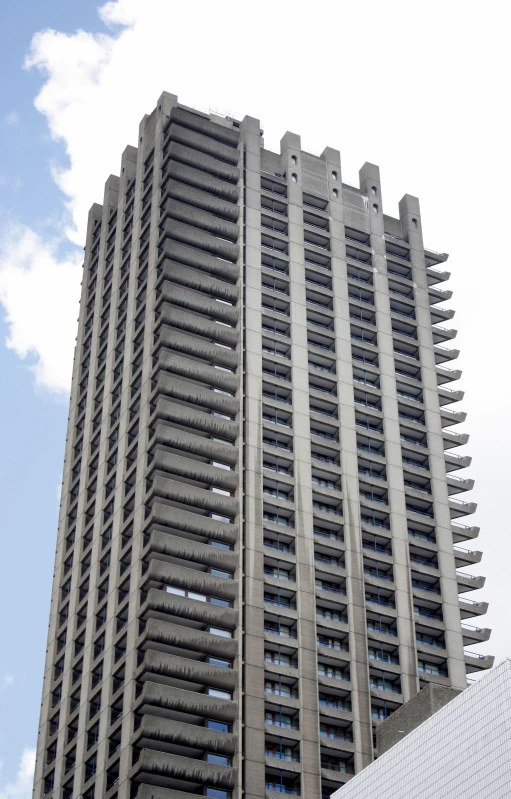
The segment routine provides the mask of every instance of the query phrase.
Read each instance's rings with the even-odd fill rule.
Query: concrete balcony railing
[[[157,682],[153,679],[147,679],[144,683],[142,693],[138,699],[134,709],[143,714],[147,713],[164,718],[175,719],[176,714],[182,713],[200,718],[208,717],[227,722],[234,722],[238,712],[238,705],[235,701],[217,698],[203,692],[203,683],[199,685],[199,690],[186,690]]]
[[[450,361],[457,359],[459,357],[460,351],[457,349],[453,349],[449,348],[439,345],[434,346],[435,361],[437,365]]]
[[[170,505],[164,502],[153,501],[150,513],[145,522],[145,531],[152,531],[154,525],[168,527],[201,536],[208,537],[231,544],[237,541],[239,533],[238,525],[234,523],[230,524],[226,521],[208,517]]]
[[[480,562],[482,558],[482,552],[478,551],[474,551],[457,546],[454,546],[455,563],[457,568],[475,564]]]
[[[452,309],[447,309],[439,308],[435,306],[430,306],[430,310],[431,320],[432,325],[452,319],[455,315],[455,311]]]
[[[447,427],[456,424],[462,423],[466,420],[467,416],[466,412],[459,411],[455,411],[443,406],[440,410],[441,419],[442,423],[442,427]]]
[[[200,386],[187,380],[180,380],[175,376],[160,370],[157,375],[155,388],[153,394],[153,399],[157,399],[160,395],[174,399],[187,401],[197,407],[192,410],[200,409],[199,413],[204,409],[226,414],[235,417],[239,411],[240,407],[239,400],[224,393],[216,392],[209,387]],[[165,418],[165,414],[161,414],[161,418]]]
[[[489,640],[491,633],[491,629],[487,628],[482,628],[464,623],[462,623],[461,626],[464,646],[477,644],[478,643],[485,642]]]
[[[458,585],[458,591],[461,593],[468,591],[477,590],[484,586],[486,578],[483,576],[477,576],[462,572],[456,571],[456,577]]]
[[[154,588],[150,588],[146,599],[141,608],[141,617],[146,620],[153,618],[181,618],[185,622],[190,621],[196,626],[211,625],[234,631],[238,623],[238,611],[233,608],[225,607],[205,601],[178,595]]]
[[[233,692],[237,685],[237,673],[232,669],[227,669],[201,661],[149,649],[145,651],[142,670],[147,679],[157,680],[168,677],[174,680],[187,683],[192,691],[200,692],[205,686],[212,686],[221,690]],[[207,700],[211,697],[202,695],[202,700]]]
[[[234,755],[236,745],[236,736],[231,733],[224,733],[211,729],[193,724],[148,714],[143,716],[140,726],[132,737],[132,744],[141,748],[157,748],[162,750],[173,745],[179,745],[226,755]]]
[[[461,469],[466,468],[471,465],[472,460],[471,456],[460,456],[446,451],[445,456],[445,460],[446,470],[448,473],[457,470]]]
[[[449,507],[450,511],[451,519],[462,517],[475,513],[477,509],[477,503],[473,502],[466,502],[450,498],[449,501]]]
[[[223,312],[226,316],[225,321],[233,325],[238,321],[233,312],[233,308],[239,298],[239,289],[233,282],[219,281],[216,277],[201,270],[192,268],[187,265],[172,260],[163,252],[157,263],[158,272],[157,281],[157,288],[162,290],[161,302],[174,301],[174,291],[178,291],[175,297],[175,304],[204,313],[208,303],[214,302],[220,305],[214,298],[218,298],[233,305],[224,305]],[[215,308],[213,316],[217,316],[219,310]],[[193,292],[185,290],[192,288]]]
[[[454,544],[474,539],[479,535],[480,529],[478,526],[470,526],[453,522],[451,525],[451,530]]]
[[[151,559],[143,580],[147,587],[158,587],[162,585],[170,585],[209,596],[219,597],[234,601],[237,595],[238,583],[234,580],[213,575],[206,572],[162,560]]]
[[[143,749],[138,760],[132,768],[130,774],[131,779],[137,782],[149,782],[163,787],[174,788],[176,784],[181,784],[185,780],[197,787],[203,784],[224,788],[233,788],[236,780],[236,769],[207,762],[204,760],[147,749]]]
[[[465,652],[465,664],[467,673],[471,673],[492,668],[494,661],[494,656],[490,655],[486,655],[470,652]]]
[[[438,389],[439,402],[441,406],[450,404],[456,402],[461,401],[464,396],[464,391],[451,389],[441,385]]]
[[[448,491],[450,496],[456,494],[472,490],[474,486],[474,480],[461,478],[453,475],[447,474],[447,481]]]
[[[435,345],[443,342],[449,340],[453,340],[457,335],[457,330],[453,329],[446,328],[442,326],[436,326],[432,327],[432,331],[433,341]]]
[[[179,650],[185,657],[188,653],[191,658],[205,653],[214,657],[222,658],[233,661],[238,651],[238,641],[234,638],[229,638],[186,626],[182,624],[176,624],[158,619],[149,618],[145,625],[145,629],[139,639],[138,645],[140,649],[162,649]]]
[[[446,383],[455,381],[460,379],[462,375],[462,371],[458,369],[451,369],[444,366],[440,365],[436,366],[437,382],[439,386]]]
[[[474,600],[463,597],[459,597],[459,604],[461,616],[462,619],[471,618],[475,616],[485,615],[488,609],[488,603]]]
[[[177,558],[211,567],[225,569],[234,572],[239,564],[239,555],[235,552],[213,546],[208,543],[204,543],[177,535],[176,533],[170,534],[163,529],[154,525],[152,529],[147,531],[150,535],[143,554],[144,559],[158,559],[160,555],[162,560]]]
[[[211,213],[205,210],[181,201],[178,198],[168,197],[163,206],[160,218],[160,227],[164,226],[168,218],[172,218],[182,222],[187,223],[219,237],[233,242],[237,242],[239,235],[239,225],[215,213]],[[191,190],[188,195],[190,198]]]
[[[206,458],[210,461],[223,463],[233,467],[237,464],[238,452],[236,447],[216,441],[213,439],[191,433],[168,425],[163,422],[158,422],[155,429],[154,444],[159,444],[179,450],[184,453],[189,452],[195,455],[201,456]]]

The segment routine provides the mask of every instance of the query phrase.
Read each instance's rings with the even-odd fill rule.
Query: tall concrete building
[[[487,607],[465,597],[485,581],[462,571],[482,556],[467,548],[479,529],[460,522],[476,508],[454,497],[472,488],[472,481],[456,475],[471,459],[454,453],[469,437],[454,431],[466,414],[451,408],[464,394],[449,386],[461,373],[447,366],[458,354],[450,343],[457,333],[443,324],[455,315],[438,304],[450,298],[443,255],[424,248],[418,199],[404,195],[397,218],[384,214],[379,167],[365,163],[358,188],[342,184],[340,152],[327,147],[320,157],[303,151],[298,134],[285,133],[279,154],[265,149],[259,120],[247,116],[241,121],[184,107],[167,92],[141,124],[138,146],[125,148],[119,176],[107,179],[103,205],[93,205],[89,215],[35,781],[35,798],[134,799],[259,798],[285,793],[316,799],[327,796],[374,759],[373,728],[430,681],[463,689],[467,672],[487,668],[493,659],[468,653],[464,647],[487,640],[490,631],[471,624]]]

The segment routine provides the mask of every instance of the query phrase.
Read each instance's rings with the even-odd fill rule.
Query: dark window
[[[92,718],[100,710],[101,704],[101,690],[89,701],[89,718]]]

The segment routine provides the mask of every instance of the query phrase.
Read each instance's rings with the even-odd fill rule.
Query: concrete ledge
[[[218,596],[233,600],[237,597],[238,584],[235,580],[225,579],[211,575],[209,573],[166,562],[162,560],[152,559],[149,564],[149,568],[145,575],[146,581],[153,581],[168,584],[213,596]]]
[[[234,786],[236,778],[236,769],[224,766],[219,766],[205,761],[147,749],[143,749],[138,761],[132,768],[131,777],[136,780],[140,778],[145,781],[148,775],[159,778],[158,782],[168,785],[171,778],[187,780],[200,784],[207,783],[211,785],[229,788]]]
[[[146,650],[144,662],[146,672],[156,675],[167,676],[195,684],[201,684],[205,686],[214,686],[221,689],[233,692],[237,684],[237,673],[233,670],[225,669],[197,660],[152,650]]]
[[[239,644],[235,638],[226,638],[182,625],[151,618],[147,621],[145,630],[141,637],[141,648],[159,648],[152,645],[157,644],[163,647],[170,647],[182,649],[185,656],[187,650],[194,652],[207,653],[220,658],[225,658],[232,661],[236,656]]]
[[[152,613],[157,618],[170,614],[191,621],[195,621],[200,624],[209,624],[234,630],[238,623],[238,611],[233,608],[226,608],[216,605],[168,593],[152,587],[148,593],[147,601],[143,606],[141,611],[142,617]]]
[[[140,707],[143,712],[149,712],[154,715],[164,715],[166,710],[188,713],[201,718],[212,718],[227,722],[231,722],[236,718],[238,710],[238,704],[233,701],[220,699],[196,692],[162,684],[148,680],[144,685],[143,691],[140,700]],[[150,707],[152,710],[143,710]]]
[[[157,379],[155,393],[160,393],[166,396],[191,402],[204,407],[231,415],[236,415],[239,411],[239,401],[234,397],[230,397],[216,393],[210,388],[199,386],[189,382],[180,380],[160,370]]]
[[[165,744],[180,743],[193,748],[233,755],[236,748],[236,736],[230,733],[223,733],[197,725],[145,714],[142,719],[141,725],[134,735],[133,744],[145,739],[144,747],[151,748],[150,741],[161,742]]]

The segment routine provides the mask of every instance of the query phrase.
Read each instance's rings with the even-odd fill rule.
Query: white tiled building
[[[502,799],[511,797],[511,659],[507,659],[410,733],[333,795],[332,799]]]

